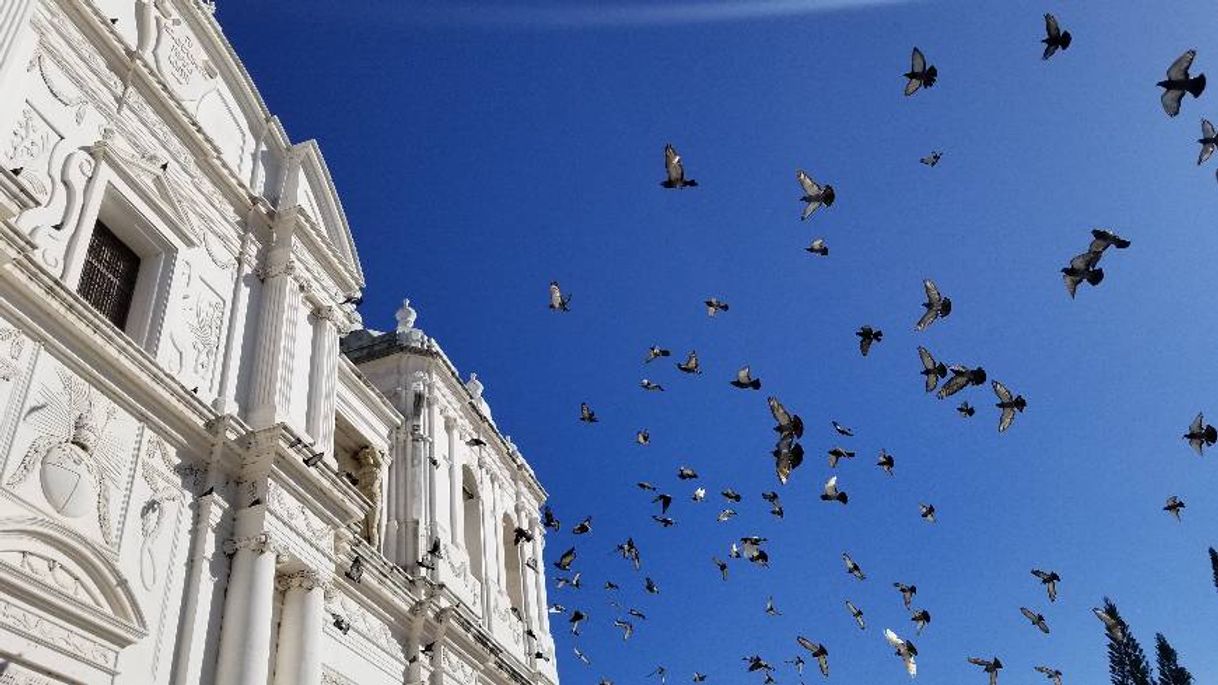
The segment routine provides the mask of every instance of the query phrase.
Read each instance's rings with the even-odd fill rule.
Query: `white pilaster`
[[[218,663],[215,682],[230,685],[266,685],[269,672],[269,659],[272,622],[276,557],[269,536],[264,533],[253,537],[237,538],[229,541],[228,548],[234,552],[222,622]]]
[[[449,515],[450,539],[453,547],[459,549],[464,548],[464,515],[462,489],[463,475],[458,451],[460,445],[456,417],[450,417],[445,423],[448,442],[449,463],[450,509]]]
[[[538,624],[534,629],[539,635],[547,635],[550,631],[547,593],[546,589],[544,555],[545,538],[544,529],[535,524],[532,530],[534,537],[532,545],[533,555],[537,563],[537,571],[533,574],[535,589],[534,597]]]
[[[324,580],[319,572],[312,570],[304,570],[278,577],[278,584],[285,591],[279,629],[274,680],[275,685],[319,685],[321,681],[321,654],[323,633],[324,595]]]
[[[267,266],[261,271],[264,279],[259,313],[261,321],[258,332],[253,361],[248,420],[253,427],[260,428],[285,420],[290,412],[296,344],[297,317],[301,298],[300,289],[294,278],[296,265],[290,253],[290,239],[287,246],[275,246],[267,257]]]
[[[248,226],[242,238],[242,242],[236,265],[236,271],[231,298],[231,304],[228,322],[228,332],[221,365],[219,387],[212,406],[220,413],[235,413],[237,409],[236,387],[241,365],[241,352],[244,345],[246,330],[246,318],[251,287],[248,281],[253,278],[252,274],[255,262],[255,249],[253,232]]]
[[[313,310],[312,349],[310,365],[307,431],[314,440],[314,451],[325,452],[327,461],[337,464],[333,449],[339,344],[338,330],[340,313],[335,307],[323,306]]]

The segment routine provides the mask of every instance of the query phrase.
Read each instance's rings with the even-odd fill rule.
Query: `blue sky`
[[[661,662],[683,683],[698,669],[717,682],[751,682],[739,658],[757,652],[776,664],[797,654],[796,634],[826,643],[837,682],[898,683],[907,679],[880,632],[914,633],[892,581],[914,582],[934,621],[918,640],[921,682],[985,682],[966,657],[1000,655],[1008,682],[1037,682],[1034,664],[1056,665],[1076,684],[1106,681],[1105,637],[1089,609],[1111,594],[1146,648],[1162,630],[1201,683],[1218,678],[1218,597],[1211,583],[1205,547],[1217,544],[1214,457],[1197,458],[1179,437],[1199,409],[1218,419],[1218,336],[1214,166],[1196,168],[1200,116],[1214,116],[1213,93],[1187,100],[1176,120],[1163,115],[1155,85],[1176,55],[1197,48],[1195,71],[1218,75],[1218,16],[1209,2],[1138,3],[912,2],[799,13],[794,3],[760,3],[775,17],[721,17],[686,20],[638,5],[498,2],[482,13],[466,5],[262,0],[220,3],[219,18],[268,102],[295,140],[317,137],[335,177],[369,278],[363,316],[370,327],[390,328],[400,298],[413,298],[422,328],[438,338],[460,369],[479,373],[498,420],[534,464],[566,529],[591,513],[595,532],[578,540],[584,590],[551,590],[549,598],[593,617],[576,641],[555,621],[563,683],[636,682]],[[1028,410],[1001,436],[988,387],[963,393],[979,410],[970,421],[921,391],[918,344],[951,363],[979,364],[1028,400]],[[805,418],[808,458],[781,493],[787,517],[773,520],[758,493],[773,488],[770,392]],[[1093,227],[1107,227],[1133,240],[1132,248],[1104,256],[1105,282],[1069,300],[1057,271],[1088,244]],[[711,494],[730,486],[747,496],[735,521],[715,523],[720,497],[695,505],[674,473],[682,463],[697,469]],[[770,570],[735,563],[725,584],[709,560],[748,533],[769,537]],[[801,167],[837,189],[837,202],[802,224],[794,171]],[[829,472],[824,452],[838,442],[860,454],[837,471],[852,500],[845,509],[815,499]],[[956,305],[951,317],[916,335],[922,278],[932,277]],[[627,644],[613,627],[604,579],[623,585],[621,601],[648,613]],[[940,83],[907,99],[900,91],[914,44],[940,69]],[[676,144],[699,188],[675,193],[660,189],[663,144]],[[686,378],[667,363],[641,364],[651,343],[700,354],[705,374]],[[608,552],[632,534],[663,593],[651,598],[626,563]],[[676,528],[661,531],[636,480],[651,480],[675,496]],[[1070,49],[1042,63],[1043,14],[1051,10],[1075,37]],[[1052,606],[1029,571],[1035,565],[1062,573],[1061,597]],[[867,322],[887,333],[867,359],[859,357],[853,330]],[[556,278],[573,297],[570,314],[548,312],[546,285]],[[736,390],[726,383],[744,362],[764,381],[760,394]],[[1043,612],[1054,632],[1044,637],[1019,614],[1020,605]],[[845,575],[840,553],[848,550],[870,576],[863,584]],[[732,303],[730,312],[711,320],[700,303],[713,294]],[[1172,493],[1188,502],[1180,525],[1159,509]],[[870,626],[859,632],[841,604],[849,597],[866,612]],[[814,236],[826,237],[832,253],[823,260],[801,250]],[[880,447],[897,457],[891,480],[872,464]],[[577,422],[581,400],[601,415],[594,427]],[[566,530],[547,542],[552,557],[573,543]],[[936,505],[939,524],[919,520],[918,501]],[[854,439],[834,436],[831,418],[856,429]],[[646,395],[636,385],[644,375],[667,387]],[[933,170],[917,162],[934,148],[945,154]],[[649,427],[653,445],[637,449],[632,435]],[[575,643],[594,660],[590,669],[571,658]],[[770,594],[784,616],[763,615]]]

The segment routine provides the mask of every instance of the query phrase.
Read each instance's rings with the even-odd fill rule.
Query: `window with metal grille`
[[[95,226],[79,282],[78,293],[101,314],[121,329],[125,328],[133,297],[140,265],[140,257],[119,239],[105,224],[99,221]]]

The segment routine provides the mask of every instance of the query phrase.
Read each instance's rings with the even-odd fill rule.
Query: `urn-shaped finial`
[[[395,315],[397,322],[397,332],[404,332],[412,330],[417,317],[417,313],[410,305],[410,301],[408,298],[403,300],[402,306],[398,309]]]

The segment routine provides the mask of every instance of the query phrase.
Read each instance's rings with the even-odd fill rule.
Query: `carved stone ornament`
[[[318,589],[327,589],[329,580],[319,571],[312,569],[305,569],[285,574],[282,574],[276,577],[276,585],[279,590],[285,591],[295,589],[303,589],[307,591]]]
[[[118,410],[113,404],[96,394],[93,387],[59,367],[60,392],[45,386],[41,389],[42,401],[35,404],[26,414],[26,419],[42,433],[32,441],[18,465],[5,482],[10,489],[19,486],[38,468],[42,492],[48,504],[59,515],[73,519],[95,511],[103,539],[109,546],[114,544],[110,505],[110,487],[124,466],[117,440],[109,431]]]

